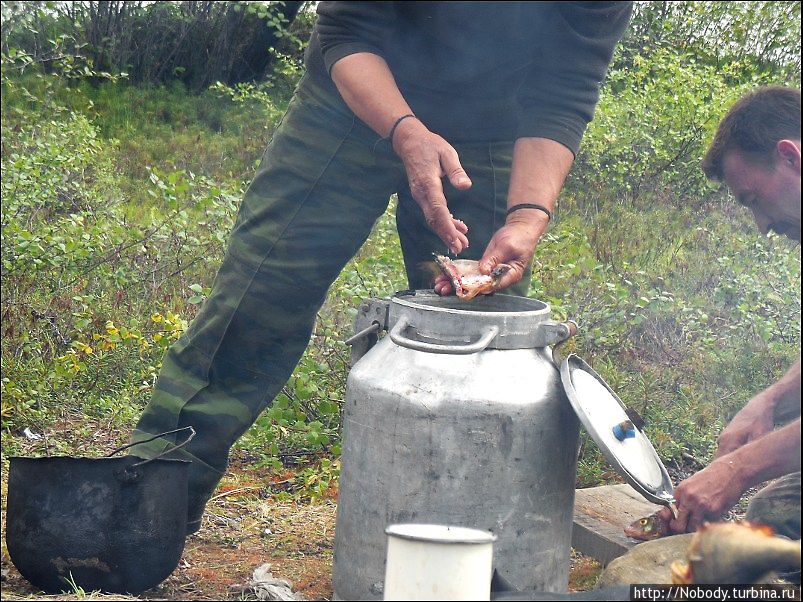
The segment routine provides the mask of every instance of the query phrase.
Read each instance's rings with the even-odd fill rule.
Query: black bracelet
[[[538,204],[528,203],[524,203],[515,205],[507,210],[507,215],[509,215],[515,211],[522,209],[535,209],[539,210],[543,212],[547,215],[549,221],[551,222],[553,218],[553,214],[550,210],[543,206]]]
[[[411,117],[415,118],[415,114],[406,114],[397,119],[393,125],[386,139],[389,143],[392,148],[393,144],[393,137],[397,128],[402,121],[407,118]]]

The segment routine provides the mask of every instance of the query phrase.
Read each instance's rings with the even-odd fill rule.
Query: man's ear
[[[787,139],[777,141],[776,146],[776,150],[779,161],[783,164],[790,166],[795,169],[798,175],[801,173],[801,153],[800,142]]]

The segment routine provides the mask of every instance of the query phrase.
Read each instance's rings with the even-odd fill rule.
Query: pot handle
[[[134,446],[152,441],[160,437],[186,430],[190,431],[189,435],[182,443],[175,445],[171,448],[152,458],[140,461],[114,473],[117,479],[124,483],[134,483],[140,479],[142,473],[136,470],[137,468],[160,458],[188,444],[196,434],[195,430],[192,426],[188,426],[158,434],[148,439],[125,445],[111,452],[105,457],[110,457],[126,449]]]
[[[485,349],[497,335],[500,332],[498,326],[490,326],[476,342],[465,344],[446,344],[430,343],[409,339],[401,333],[410,325],[407,316],[400,318],[390,331],[389,335],[392,341],[398,345],[404,347],[419,351],[436,353],[464,355],[476,353]]]
[[[104,457],[111,457],[124,450],[137,445],[147,443],[163,436],[189,430],[190,434],[182,443],[175,445],[171,448],[154,457],[134,464],[127,468],[127,470],[143,465],[155,460],[159,459],[168,454],[187,445],[194,437],[196,433],[192,426],[189,426],[161,433],[147,439],[122,446],[109,453]]]

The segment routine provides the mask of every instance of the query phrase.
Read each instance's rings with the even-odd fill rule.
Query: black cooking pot
[[[46,592],[55,593],[73,588],[73,584],[87,591],[101,590],[106,592],[137,594],[160,583],[175,569],[182,554],[186,533],[187,507],[187,477],[189,462],[158,457],[147,460],[133,456],[109,457],[135,444],[130,444],[116,450],[103,459],[72,457],[10,458],[7,509],[6,541],[12,562],[26,579]],[[195,435],[192,427],[188,439],[165,453],[184,445]],[[150,439],[184,430],[178,429]]]

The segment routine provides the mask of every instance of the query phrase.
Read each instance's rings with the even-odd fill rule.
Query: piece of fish
[[[636,520],[623,530],[627,536],[637,539],[646,541],[655,539],[666,536],[670,534],[669,520],[663,519],[659,511],[649,516]]]
[[[696,532],[688,548],[686,561],[675,561],[671,566],[671,575],[673,584],[749,584],[766,582],[773,573],[800,570],[801,564],[801,542],[775,536],[771,527],[746,522],[734,523],[706,524]]]
[[[451,260],[448,256],[433,254],[437,265],[441,272],[449,278],[456,295],[463,300],[470,300],[481,294],[491,294],[496,291],[501,277],[512,267],[506,263],[498,264],[492,271],[490,275],[482,274],[479,268],[479,262],[474,260]]]

